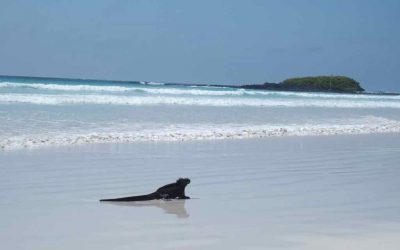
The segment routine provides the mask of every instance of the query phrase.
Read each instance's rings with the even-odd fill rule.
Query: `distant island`
[[[263,84],[240,85],[241,88],[250,89],[263,90],[286,91],[294,91],[317,92],[324,92],[347,93],[359,93],[364,91],[364,90],[357,81],[349,77],[343,76],[316,76],[314,77],[303,77],[291,78],[287,79],[280,83],[271,83],[267,82]]]

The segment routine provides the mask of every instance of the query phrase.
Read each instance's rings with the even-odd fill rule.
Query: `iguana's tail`
[[[158,196],[156,192],[146,195],[135,196],[118,198],[110,199],[102,199],[99,201],[116,202],[122,202],[139,201],[145,201],[157,199],[160,199],[159,195]]]

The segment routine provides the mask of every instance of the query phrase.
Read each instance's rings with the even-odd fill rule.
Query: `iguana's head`
[[[184,186],[188,185],[190,183],[190,179],[188,178],[180,178],[175,182],[178,184]]]

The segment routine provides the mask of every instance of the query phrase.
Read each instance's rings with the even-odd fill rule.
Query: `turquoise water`
[[[128,82],[18,77],[0,77],[0,148],[5,150],[52,145],[63,145],[89,143],[154,141],[237,139],[276,136],[295,136],[400,132],[400,96],[312,93],[261,91],[247,90],[239,88],[179,85],[167,85],[162,83],[140,82]]]

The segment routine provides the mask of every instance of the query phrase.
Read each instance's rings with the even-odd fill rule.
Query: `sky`
[[[186,83],[234,84],[278,82],[291,77],[321,75],[343,75],[351,77],[360,82],[369,91],[400,91],[400,1],[396,0],[243,0],[204,0],[200,1],[180,0],[113,0],[77,0],[0,0],[0,75],[16,75],[121,80],[131,80]]]

